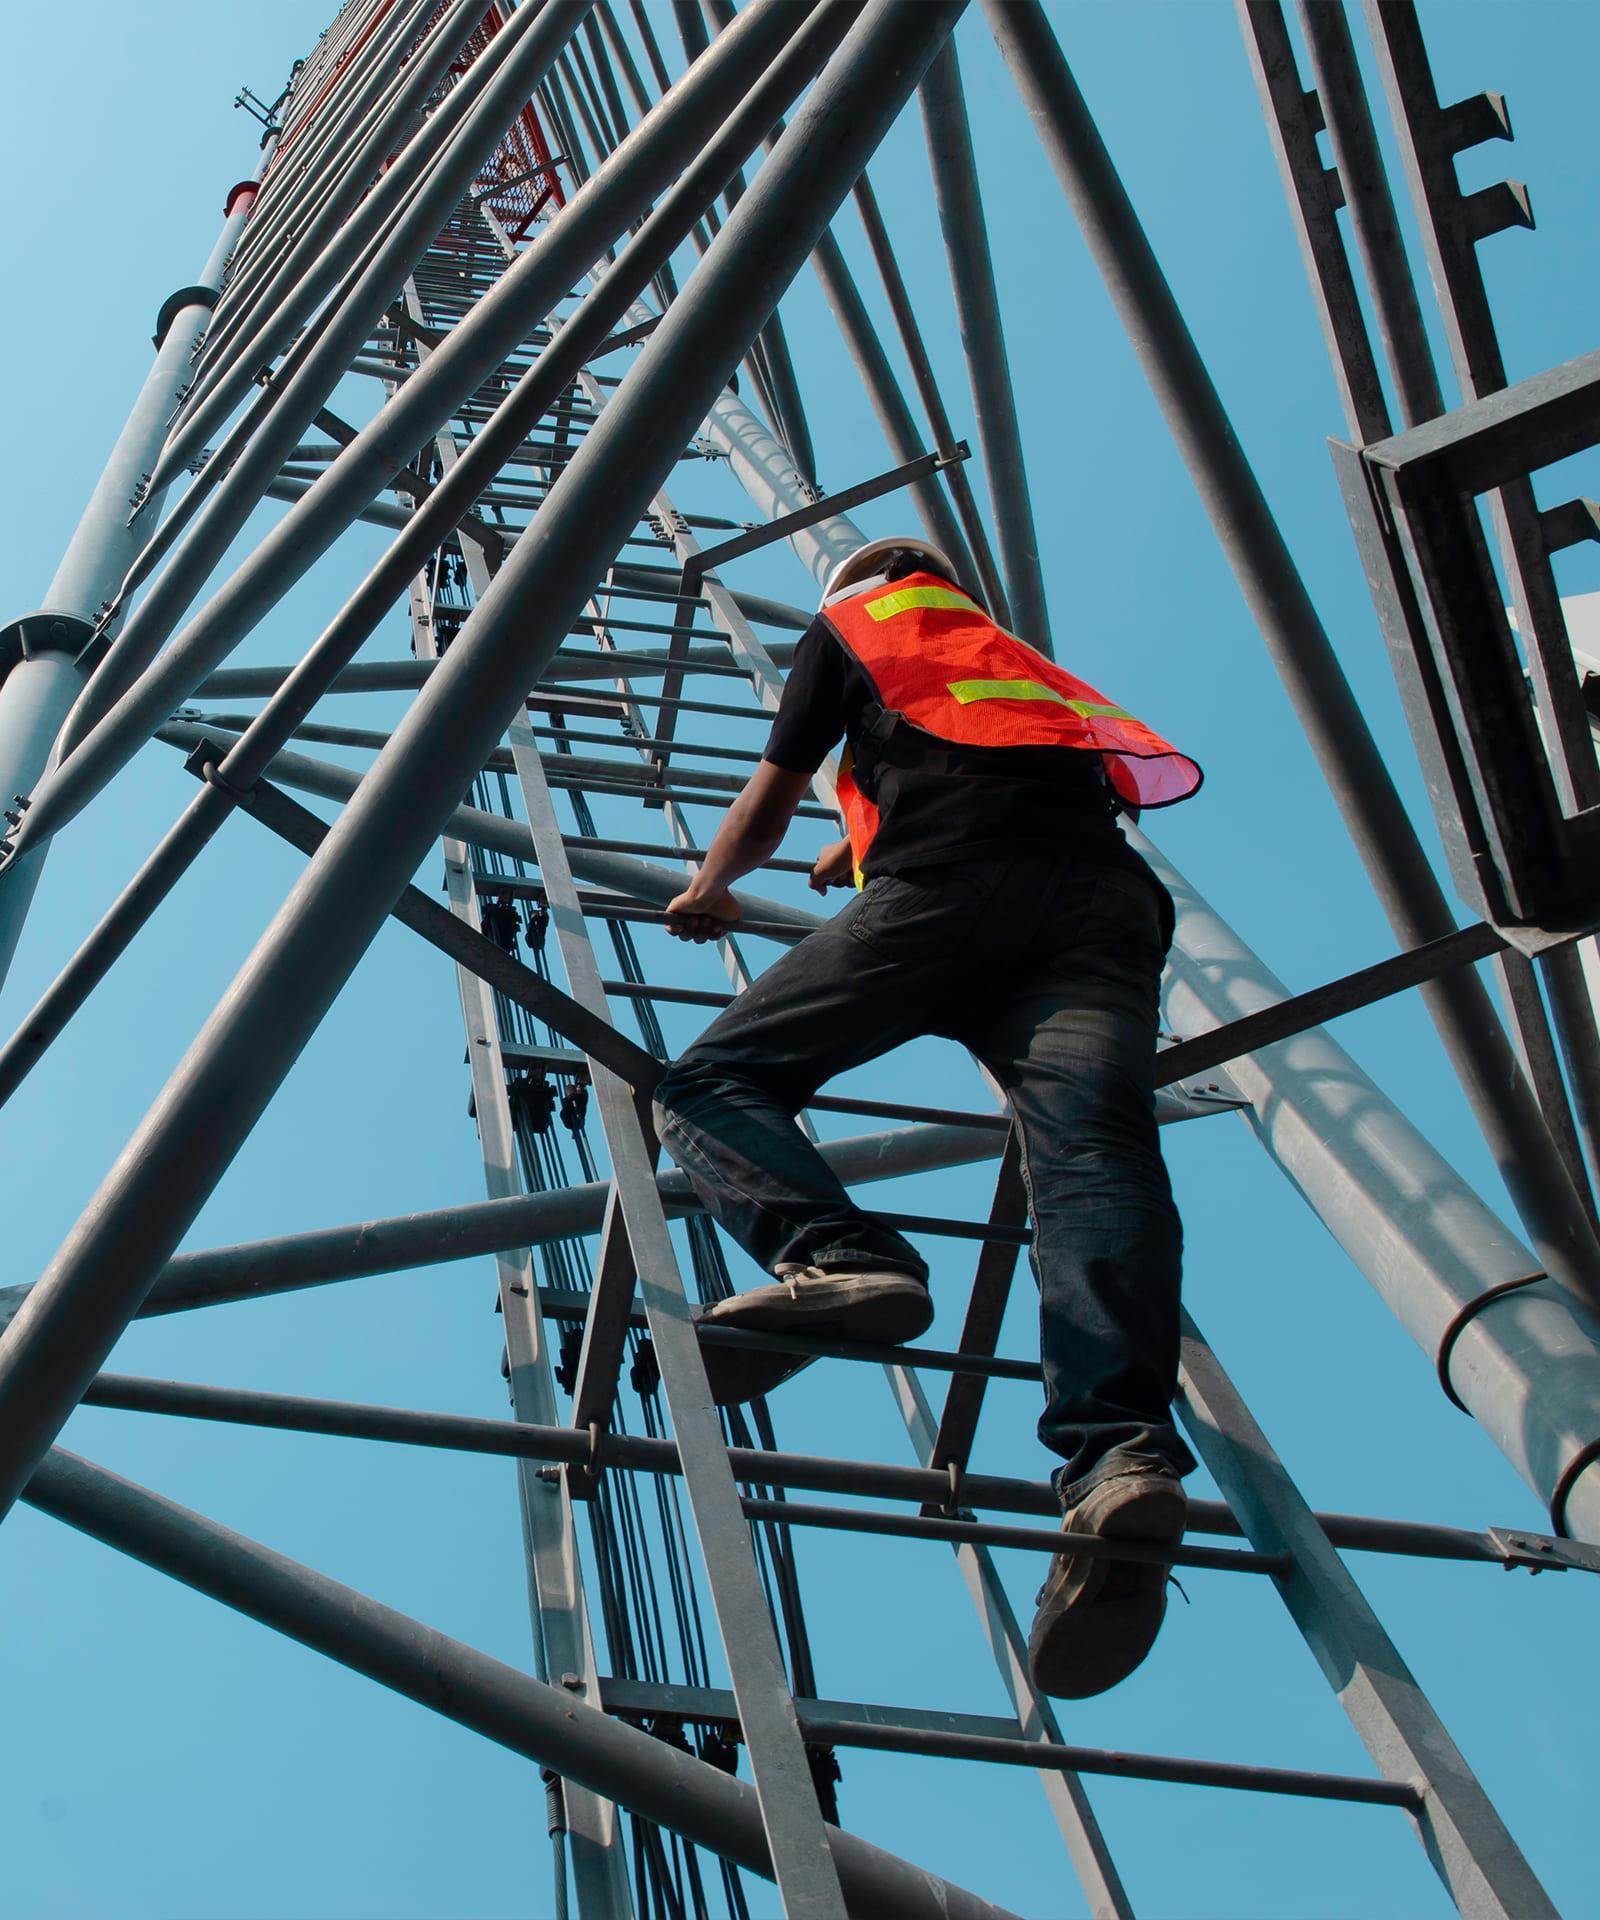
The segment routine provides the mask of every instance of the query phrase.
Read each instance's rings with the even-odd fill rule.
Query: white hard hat
[[[855,581],[867,579],[876,569],[875,563],[885,560],[889,554],[898,551],[914,552],[926,556],[930,570],[955,583],[958,578],[955,567],[947,555],[933,543],[919,536],[902,535],[869,541],[835,565],[829,574],[823,589],[823,603],[842,588]]]

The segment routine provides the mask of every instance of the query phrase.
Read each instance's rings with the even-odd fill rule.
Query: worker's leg
[[[939,869],[922,882],[875,879],[841,913],[767,969],[671,1067],[656,1090],[656,1121],[662,1140],[714,1217],[769,1272],[785,1264],[887,1267],[926,1279],[926,1264],[903,1236],[874,1222],[859,1209],[793,1118],[822,1083],[938,1025],[951,987],[951,955],[961,951],[976,903],[990,879],[961,869]]]
[[[963,1035],[1005,1086],[1018,1125],[1035,1232],[1032,1259],[1039,1286],[1046,1404],[1039,1437],[1064,1463],[1054,1477],[1065,1506],[1072,1506],[1130,1457],[1156,1461],[1182,1474],[1195,1464],[1171,1420],[1177,1380],[1181,1231],[1159,1145],[1152,1086],[1164,936],[1160,893],[1136,874],[1101,874],[1033,888],[1016,869],[1007,884],[1016,898],[995,903],[1018,922],[1017,970],[996,977],[993,997],[964,1022]]]

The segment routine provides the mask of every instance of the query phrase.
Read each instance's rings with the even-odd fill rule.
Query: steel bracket
[[[1485,1530],[1501,1557],[1502,1564],[1507,1571],[1522,1568],[1535,1574],[1547,1570],[1577,1570],[1600,1574],[1600,1548],[1571,1540],[1499,1527],[1491,1527]]]
[[[701,580],[727,562],[786,538],[792,534],[853,507],[916,482],[971,457],[968,443],[960,440],[949,452],[934,451],[837,493],[824,496],[798,511],[753,528],[715,547],[690,555],[683,565],[681,592],[690,598],[698,594]]]

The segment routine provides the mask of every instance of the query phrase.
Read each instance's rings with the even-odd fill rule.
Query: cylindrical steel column
[[[167,422],[188,378],[193,349],[210,319],[210,303],[198,298],[172,313],[152,366],[48,588],[44,603],[45,619],[30,615],[0,636],[0,806],[31,793],[48,766],[56,738],[84,683],[76,659],[103,605],[109,602],[160,513],[157,499],[136,531],[127,524],[137,490],[146,482],[164,440]],[[0,984],[6,978],[38,880],[44,855],[43,849],[0,874]],[[254,204],[253,192],[231,194],[221,230],[194,288],[217,288]],[[27,655],[5,672],[6,635],[25,630]],[[259,180],[272,150],[269,142],[254,176]]]

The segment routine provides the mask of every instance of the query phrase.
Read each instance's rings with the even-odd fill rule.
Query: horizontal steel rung
[[[1421,1803],[1421,1792],[1407,1783],[1336,1774],[1059,1745],[1024,1738],[1017,1723],[1004,1717],[795,1697],[795,1705],[806,1739],[821,1745],[880,1749],[939,1757],[994,1759],[1010,1764],[1401,1807],[1411,1810]],[[602,1676],[599,1691],[603,1708],[620,1717],[662,1719],[739,1728],[731,1689],[657,1684]]]

